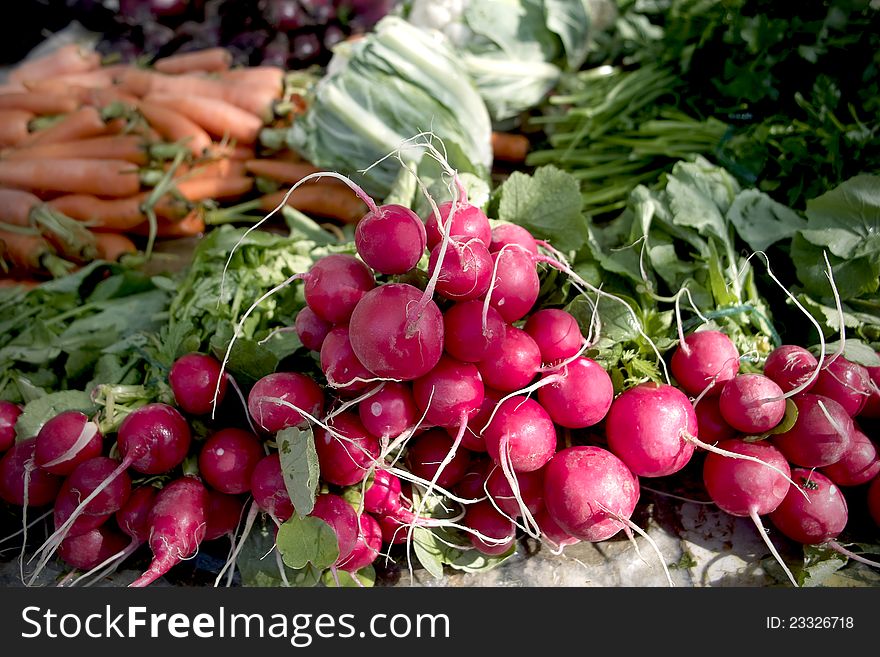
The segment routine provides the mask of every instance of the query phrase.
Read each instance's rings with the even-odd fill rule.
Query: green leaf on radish
[[[778,241],[791,238],[797,231],[806,227],[807,223],[799,214],[788,207],[774,200],[766,194],[756,189],[745,189],[737,195],[727,213],[727,218],[734,226],[739,236],[753,251],[764,251],[770,246]]]
[[[319,482],[320,468],[312,428],[300,429],[293,427],[277,432],[276,438],[283,477],[286,489],[297,514],[301,517],[307,516],[313,510]]]
[[[323,573],[321,577],[321,581],[325,586],[333,588],[341,587],[346,588],[370,588],[374,586],[376,578],[375,570],[371,564],[353,574],[342,570],[332,571],[328,570]]]
[[[785,413],[782,419],[775,427],[768,431],[760,434],[745,436],[742,439],[747,442],[757,442],[766,439],[771,436],[787,432],[793,427],[797,420],[798,412],[796,404],[789,398],[785,400]]]
[[[285,578],[290,587],[313,587],[320,581],[322,571],[310,565],[305,568],[297,570],[290,568],[278,559],[274,547],[273,531],[265,524],[257,524],[248,535],[236,562],[236,565],[241,576],[242,587],[285,587]]]
[[[294,515],[279,527],[276,543],[279,551],[285,564],[294,569],[302,569],[310,565],[321,570],[328,568],[336,561],[339,555],[338,538],[329,524],[318,518],[309,516],[301,517]]]
[[[475,549],[462,551],[458,551],[460,554],[447,563],[451,567],[457,570],[470,573],[485,572],[493,569],[508,559],[516,553],[516,545],[514,544],[510,549],[500,555],[487,555],[482,553]]]
[[[67,390],[48,394],[26,404],[22,413],[18,418],[15,427],[17,442],[36,436],[43,424],[56,415],[64,411],[76,410],[90,416],[99,409],[88,393],[78,390]]]
[[[874,348],[857,339],[846,338],[844,347],[843,356],[851,361],[867,367],[876,367],[880,366],[880,356]],[[826,343],[826,355],[835,353],[840,345],[839,341]],[[819,345],[815,345],[809,349],[817,356],[819,352]]]

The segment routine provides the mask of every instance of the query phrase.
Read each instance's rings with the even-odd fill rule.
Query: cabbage
[[[464,62],[465,68],[476,84],[489,109],[493,121],[500,124],[539,104],[554,86],[564,70],[577,70],[586,58],[590,23],[589,0],[409,0],[404,6],[403,13],[411,23],[424,29],[440,31],[448,38]]]
[[[400,163],[393,158],[386,159],[362,175],[357,173],[378,161],[422,131],[431,130],[443,144],[450,165],[457,170],[487,179],[492,164],[491,123],[486,106],[460,60],[439,34],[426,32],[396,16],[387,16],[377,24],[373,32],[356,41],[345,43],[335,51],[326,76],[315,85],[306,115],[297,119],[287,135],[289,145],[318,167],[335,170],[348,175],[374,197],[384,198],[390,191],[400,170]],[[425,150],[408,145],[400,150],[404,161],[418,167]]]

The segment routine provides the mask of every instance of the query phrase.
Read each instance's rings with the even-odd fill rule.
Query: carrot
[[[150,94],[145,99],[161,105],[173,108],[202,127],[209,133],[221,138],[228,137],[241,144],[254,144],[264,123],[257,116],[223,100],[192,95]]]
[[[15,109],[28,111],[38,115],[65,114],[76,110],[79,105],[76,99],[68,96],[50,93],[35,92],[31,91],[5,94],[0,95],[0,109]]]
[[[253,148],[248,146],[236,145],[236,146],[229,148],[225,155],[232,160],[244,161],[255,158],[255,152]]]
[[[39,234],[23,234],[16,232],[0,230],[0,241],[5,245],[3,259],[12,265],[12,273],[17,275],[29,273],[50,273],[54,276],[59,276],[70,271],[73,267],[72,263],[60,258],[49,242]]]
[[[287,204],[307,214],[313,214],[332,219],[336,219],[344,223],[356,223],[367,211],[366,206],[353,194],[349,190],[320,182],[316,182],[297,188],[289,197]],[[260,199],[261,209],[265,212],[270,212],[280,205],[286,195],[284,190],[264,195]]]
[[[25,290],[29,290],[34,288],[40,284],[39,281],[29,278],[16,278],[0,277],[0,288],[6,289],[19,287]],[[2,252],[0,252],[0,260],[2,260]]]
[[[136,135],[121,135],[117,134],[95,137],[81,140],[55,143],[36,144],[32,146],[15,149],[3,156],[7,159],[13,160],[46,158],[50,159],[65,158],[104,159],[123,160],[143,167],[148,160],[144,139]]]
[[[245,164],[245,161],[225,158],[194,165],[185,171],[184,168],[178,169],[178,176],[185,179],[192,179],[200,177],[209,178],[244,178],[248,176]]]
[[[73,141],[101,135],[107,130],[107,125],[98,110],[90,106],[85,106],[69,114],[60,121],[47,128],[31,134],[19,145],[31,145],[43,143]]]
[[[235,200],[253,190],[254,178],[244,176],[236,177],[197,177],[190,179],[181,179],[175,183],[176,193],[165,196],[155,205],[155,212],[158,217],[174,220],[179,218],[191,210],[193,205],[206,201],[228,201]]]
[[[492,132],[492,147],[495,160],[518,163],[524,162],[530,146],[529,140],[525,136],[510,133],[498,132]]]
[[[175,220],[171,220],[160,217],[157,221],[157,236],[164,238],[176,238],[197,236],[202,234],[206,230],[206,225],[201,213],[196,210],[191,211],[181,219]],[[134,235],[145,236],[149,234],[149,223],[142,223],[131,231]]]
[[[116,86],[111,87],[91,88],[85,88],[83,93],[81,102],[98,108],[102,108],[114,103],[120,103],[134,107],[137,102],[137,97],[124,91]]]
[[[219,73],[219,79],[240,83],[250,84],[264,88],[282,90],[285,73],[283,68],[272,66],[254,66],[250,67],[235,68]]]
[[[7,82],[0,85],[0,95],[23,92],[28,91],[21,83],[13,82]]]
[[[100,66],[101,55],[93,50],[84,48],[77,44],[68,44],[45,56],[23,62],[8,75],[9,82],[23,82],[29,80],[37,80],[70,73],[80,73],[94,70]]]
[[[63,94],[65,90],[72,87],[93,88],[107,88],[114,85],[129,66],[125,65],[113,65],[85,72],[63,74],[51,77],[28,80],[23,83],[28,90],[35,91],[57,93]]]
[[[0,160],[0,185],[10,186],[35,192],[62,192],[91,194],[108,197],[123,197],[135,195],[140,190],[140,179],[138,171],[128,162],[120,160],[110,160],[71,158],[60,158],[56,159],[14,160]]]
[[[245,162],[246,170],[255,176],[263,177],[277,182],[291,184],[298,182],[304,177],[321,171],[322,170],[306,162],[294,162],[272,159],[253,159]],[[323,184],[345,184],[333,179],[328,178],[319,180]]]
[[[33,114],[24,110],[15,109],[0,110],[0,145],[5,146],[15,146],[26,140],[30,135],[28,127],[29,122],[34,116]]]
[[[90,227],[124,232],[146,221],[146,216],[143,212],[142,206],[149,196],[149,192],[143,192],[127,198],[111,199],[101,199],[94,195],[82,194],[69,194],[55,198],[47,202],[48,205],[62,213],[79,221],[88,223]]]
[[[133,241],[124,235],[116,232],[96,232],[95,235],[97,247],[97,257],[104,260],[114,262],[118,261],[123,255],[137,252],[137,248]]]
[[[194,155],[200,156],[210,149],[212,145],[212,140],[209,134],[201,127],[187,117],[174,109],[158,104],[146,101],[142,101],[137,104],[137,108],[151,126],[165,139],[172,142],[185,141],[186,145]]]
[[[232,62],[232,54],[226,49],[219,46],[191,52],[172,55],[158,59],[153,63],[153,67],[160,72],[168,74],[179,74],[197,71],[210,72],[215,72],[228,70]]]

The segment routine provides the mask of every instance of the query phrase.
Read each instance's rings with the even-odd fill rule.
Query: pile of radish
[[[784,345],[769,355],[761,370],[744,362],[730,338],[708,325],[684,337],[669,355],[673,379],[615,390],[608,372],[587,354],[602,326],[583,326],[567,311],[538,304],[541,267],[555,267],[587,289],[558,252],[517,225],[492,225],[481,209],[469,203],[461,184],[424,218],[397,204],[379,205],[351,184],[369,210],[356,226],[354,254],[336,253],[320,259],[301,279],[306,303],[293,328],[320,366],[323,378],[283,370],[263,377],[245,392],[249,430],[215,426],[205,441],[193,439],[192,420],[207,418],[228,393],[225,362],[206,354],[187,354],[176,361],[167,378],[176,404],[151,403],[128,414],[115,437],[103,437],[90,417],[69,410],[46,423],[37,435],[14,444],[15,405],[0,405],[0,498],[25,510],[52,506],[55,531],[24,562],[31,582],[55,554],[75,572],[74,583],[110,572],[144,545],[154,560],[133,586],[146,586],[198,552],[202,541],[231,539],[230,569],[257,516],[263,515],[279,528],[299,514],[292,500],[276,441],[277,433],[292,428],[311,430],[320,473],[309,515],[330,525],[338,541],[338,557],[330,569],[355,574],[399,545],[410,545],[415,531],[441,529],[459,538],[458,548],[496,557],[514,552],[518,537],[528,536],[557,551],[580,541],[597,542],[635,532],[650,543],[670,584],[666,561],[651,538],[632,520],[643,480],[675,475],[700,455],[707,495],[725,513],[751,518],[793,584],[798,584],[765,532],[761,516],[792,542],[824,545],[876,566],[835,541],[847,525],[847,497],[861,495],[876,522],[880,522],[880,461],[875,443],[860,429],[860,420],[880,417],[880,372],[846,360],[841,349],[818,357],[800,346]]]

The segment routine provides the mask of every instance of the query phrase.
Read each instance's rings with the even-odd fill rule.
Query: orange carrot
[[[186,170],[182,167],[178,169],[178,177],[185,179],[192,179],[200,177],[211,178],[222,178],[226,177],[235,178],[243,178],[248,176],[244,161],[225,158],[194,165]]]
[[[237,145],[227,150],[226,155],[229,159],[241,161],[244,161],[255,158],[255,152],[253,148],[247,146]]]
[[[31,217],[31,213],[35,207],[39,206],[43,202],[40,198],[28,192],[20,190],[0,188],[0,222],[22,227],[32,227]]]
[[[50,273],[56,276],[66,273],[72,269],[72,264],[60,258],[50,243],[39,234],[25,234],[9,231],[0,230],[0,242],[4,243],[3,259],[12,266],[10,273],[18,276],[30,273]]]
[[[306,162],[294,162],[272,159],[252,159],[245,162],[246,168],[251,174],[269,179],[277,182],[291,184],[298,182],[304,177],[321,171],[322,170]],[[345,184],[340,181],[329,177],[320,179],[320,183],[337,184]]]
[[[15,109],[24,110],[39,115],[65,114],[76,110],[79,105],[75,98],[63,95],[37,92],[20,92],[0,95],[0,109]]]
[[[133,95],[128,93],[114,86],[109,87],[97,88],[86,88],[83,94],[81,103],[92,105],[98,108],[102,108],[113,103],[121,103],[134,107],[137,102],[137,98]]]
[[[77,44],[68,44],[45,56],[27,61],[22,63],[10,73],[8,77],[10,82],[23,82],[29,80],[38,80],[60,75],[90,71],[97,69],[100,65],[100,54],[91,49],[84,48]]]
[[[206,225],[201,212],[195,210],[190,212],[181,219],[175,220],[171,220],[160,217],[157,221],[157,236],[164,238],[176,238],[197,236],[202,234],[206,230]],[[142,223],[131,231],[134,235],[145,236],[149,234],[149,223]]]
[[[107,125],[98,110],[90,106],[85,106],[69,114],[65,118],[49,127],[31,134],[27,139],[22,141],[20,145],[31,145],[42,143],[73,141],[101,135],[107,130]]]
[[[250,84],[264,88],[281,90],[283,83],[285,72],[283,68],[272,66],[255,66],[251,67],[234,68],[219,74],[219,79],[240,83]]]
[[[0,110],[0,146],[15,146],[25,141],[29,136],[28,123],[34,116],[32,113],[18,109],[8,109],[4,110]]]
[[[140,178],[138,172],[131,163],[121,160],[111,160],[72,158],[60,158],[56,159],[12,160],[0,160],[0,185],[4,185],[36,192],[61,192],[91,194],[108,197],[125,197],[135,195],[140,190]]]
[[[235,177],[198,177],[176,181],[176,194],[169,194],[163,197],[156,205],[154,209],[157,216],[168,219],[178,219],[191,210],[193,205],[209,200],[220,201],[232,201],[238,199],[253,189],[254,179],[245,175]]]
[[[116,232],[95,232],[96,243],[97,247],[97,257],[104,260],[114,262],[118,261],[123,255],[137,252],[137,248],[133,241],[124,235]]]
[[[15,82],[7,82],[0,85],[0,94],[17,93],[23,92],[27,91],[23,84]]]
[[[220,47],[214,47],[192,52],[171,55],[156,60],[153,65],[157,71],[168,74],[180,74],[200,71],[207,72],[216,72],[228,70],[232,62],[232,55],[227,49]]]
[[[4,156],[12,160],[43,158],[55,159],[60,158],[107,159],[124,160],[143,167],[148,161],[146,149],[143,139],[136,135],[124,135],[118,134],[95,137],[88,139],[55,143],[36,144],[32,146],[14,149]]]
[[[524,162],[530,146],[529,140],[525,136],[510,133],[498,132],[492,132],[492,147],[495,160],[517,163]]]
[[[243,144],[253,144],[256,140],[263,123],[257,116],[223,100],[193,95],[150,94],[145,99],[174,109],[202,127],[209,133],[218,137],[227,137]]]
[[[287,200],[287,204],[307,214],[313,214],[347,223],[356,223],[367,211],[366,206],[349,190],[319,182],[304,185],[296,189]],[[263,212],[270,212],[280,205],[286,195],[286,190],[263,195],[260,199]]]
[[[129,69],[128,65],[122,64],[118,65],[108,66],[85,72],[63,74],[51,77],[28,80],[24,82],[25,87],[32,91],[47,92],[63,94],[66,90],[72,87],[91,88],[107,88],[113,86],[120,78],[125,69]]]
[[[130,197],[115,199],[101,199],[94,195],[82,194],[70,194],[57,197],[47,202],[49,206],[68,216],[80,221],[85,222],[91,227],[124,232],[146,221],[146,216],[143,212],[142,206],[149,196],[149,192],[143,192]]]
[[[168,141],[175,142],[184,140],[187,147],[195,156],[201,156],[212,147],[212,140],[209,134],[200,126],[176,110],[162,105],[146,101],[142,101],[137,104],[137,108],[151,126],[163,137]]]

